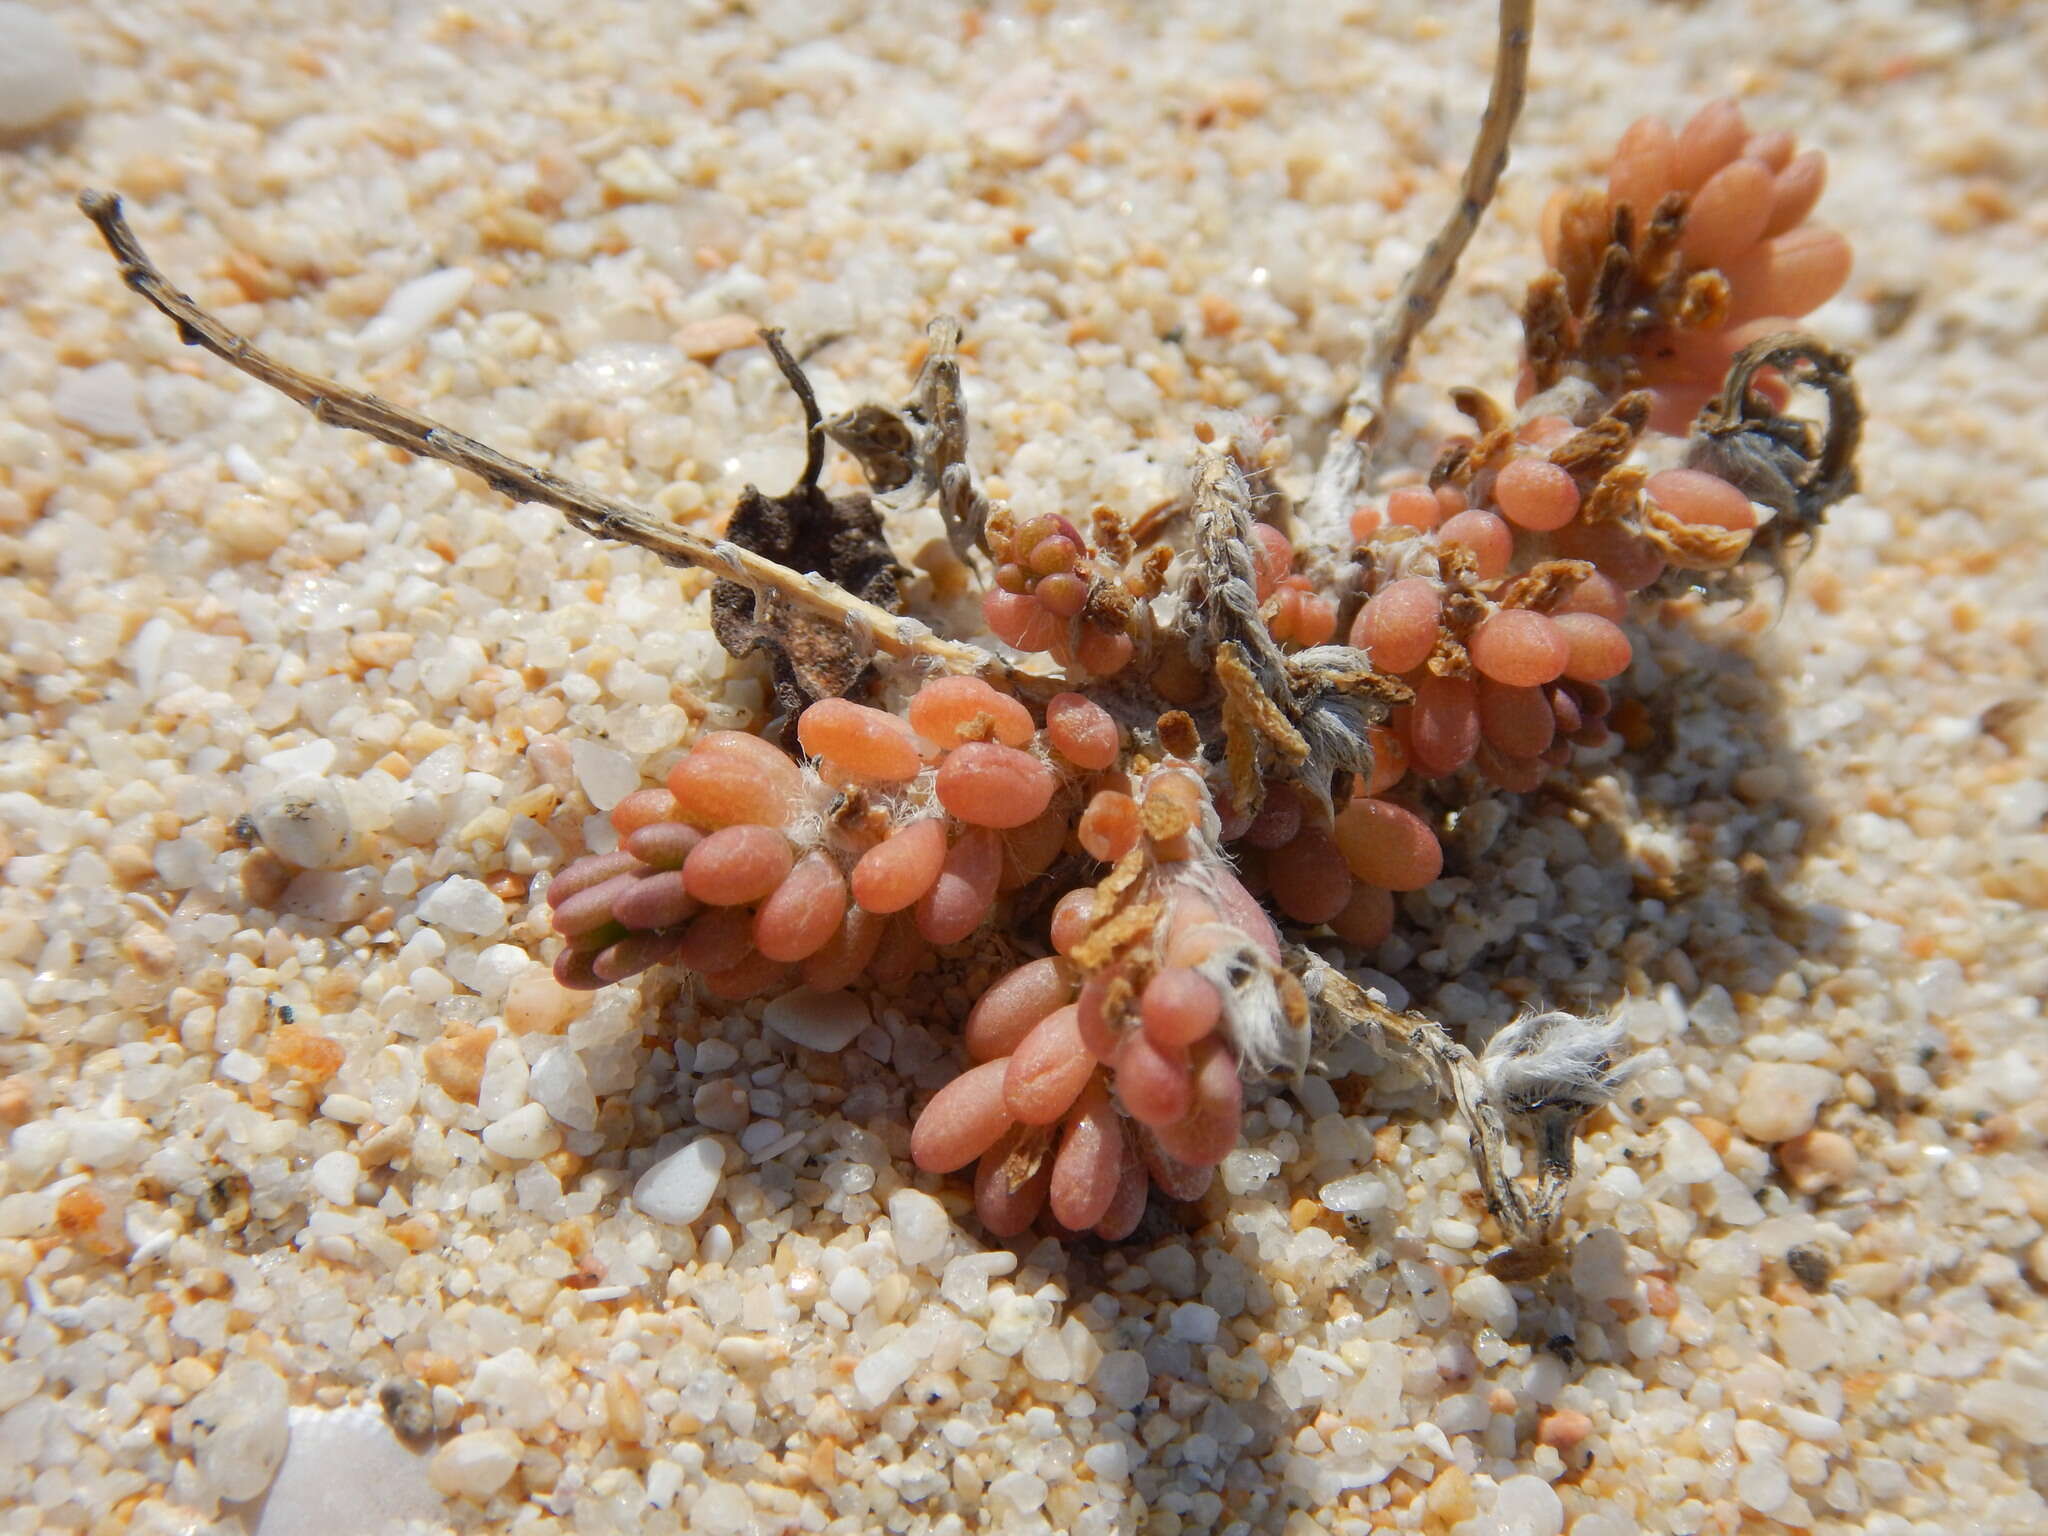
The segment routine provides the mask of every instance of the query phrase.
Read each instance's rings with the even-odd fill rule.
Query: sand
[[[906,1111],[945,1078],[965,995],[875,997],[844,1051],[802,1049],[746,1007],[699,1008],[671,977],[612,989],[578,1014],[530,979],[546,950],[545,875],[607,835],[601,809],[668,766],[693,730],[755,718],[764,674],[728,664],[707,631],[702,582],[307,417],[196,352],[122,288],[72,198],[109,186],[174,279],[261,343],[708,532],[746,482],[779,488],[801,462],[797,418],[751,326],[787,327],[830,409],[903,395],[930,316],[963,317],[978,475],[1020,512],[1148,506],[1175,488],[1205,412],[1277,418],[1306,474],[1369,322],[1444,211],[1486,81],[1486,6],[617,4],[505,7],[83,1],[42,11],[40,117],[71,99],[51,21],[81,60],[82,106],[0,147],[0,1076],[0,1531],[125,1531],[1266,1532],[2018,1532],[2048,1530],[2045,949],[2048,444],[2042,25],[2021,6],[1552,6],[1511,175],[1405,388],[1383,468],[1424,466],[1458,382],[1507,391],[1539,208],[1557,177],[1585,175],[1629,119],[1729,94],[1833,157],[1823,214],[1856,242],[1858,273],[1814,327],[1853,353],[1871,419],[1863,483],[1789,587],[1739,611],[1673,606],[1638,647],[1645,740],[1467,817],[1453,863],[1370,961],[1392,995],[1482,1039],[1528,1001],[1620,1011],[1640,1064],[1631,1092],[1589,1128],[1557,1269],[1511,1285],[1487,1275],[1464,1136],[1393,1069],[1262,1096],[1212,1196],[1117,1248],[988,1243],[959,1181],[912,1176]],[[710,1136],[646,1204],[629,1197],[649,1166]],[[914,564],[942,534],[929,511],[891,531]]]

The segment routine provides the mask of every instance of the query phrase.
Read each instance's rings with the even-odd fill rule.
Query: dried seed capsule
[[[1414,685],[1415,699],[1409,718],[1410,759],[1415,771],[1426,777],[1449,775],[1467,763],[1480,740],[1475,686],[1472,680],[1425,675]]]
[[[948,1174],[957,1167],[965,1167],[992,1147],[1017,1120],[1004,1105],[1004,1075],[1010,1066],[1009,1061],[990,1061],[960,1074],[935,1093],[909,1134],[909,1158],[928,1174]]]
[[[1565,469],[1542,458],[1522,457],[1509,462],[1495,478],[1494,496],[1504,517],[1521,528],[1545,532],[1563,527],[1577,515],[1582,500],[1576,482]]]
[[[1213,983],[1186,966],[1173,965],[1156,972],[1140,994],[1139,1013],[1143,1034],[1160,1047],[1186,1047],[1212,1033],[1222,1018],[1222,999]]]
[[[1046,705],[1046,732],[1049,743],[1066,760],[1085,770],[1096,771],[1107,769],[1117,761],[1121,747],[1118,727],[1108,711],[1078,693],[1056,694]]]
[[[1443,852],[1435,832],[1415,813],[1385,800],[1353,799],[1337,817],[1333,835],[1353,874],[1361,881],[1392,891],[1418,890],[1434,881],[1442,872]]]
[[[1088,1084],[1075,1109],[1067,1119],[1053,1166],[1048,1199],[1054,1218],[1070,1230],[1086,1231],[1103,1218],[1116,1194],[1122,1171],[1123,1137],[1115,1110],[1099,1077]]]
[[[679,813],[673,794],[664,787],[648,787],[631,792],[613,806],[609,814],[610,822],[623,839],[644,826],[672,822]]]
[[[780,884],[793,865],[794,854],[786,836],[770,827],[757,825],[735,825],[713,832],[689,853],[682,870],[689,894],[710,906],[739,906],[762,900]]]
[[[753,936],[756,948],[769,959],[782,962],[803,961],[824,947],[838,929],[847,911],[847,887],[832,859],[815,851],[799,862],[761,905],[754,919]]]
[[[852,778],[870,782],[898,783],[916,776],[922,766],[914,736],[907,724],[885,711],[838,698],[820,699],[808,706],[798,718],[798,739],[806,753],[827,760]]]
[[[971,740],[993,739],[1006,746],[1020,748],[1028,745],[1036,729],[1026,706],[977,677],[957,676],[933,679],[923,684],[908,705],[909,724],[925,739],[948,750]]]
[[[1134,1031],[1120,1044],[1114,1057],[1116,1098],[1128,1114],[1142,1124],[1154,1127],[1175,1123],[1185,1117],[1193,1103],[1192,1079],[1185,1048],[1161,1046],[1144,1033]]]
[[[910,907],[929,891],[938,877],[946,859],[947,845],[944,822],[935,816],[905,824],[860,857],[852,873],[852,893],[857,904],[873,913],[892,913]]]
[[[915,906],[917,930],[932,944],[945,945],[962,941],[979,928],[993,905],[1002,867],[1002,848],[994,833],[985,828],[970,828],[948,851],[937,880]]]
[[[1569,658],[1569,646],[1555,621],[1547,615],[1527,609],[1508,609],[1494,614],[1481,622],[1471,635],[1468,648],[1474,667],[1488,678],[1515,686],[1540,686],[1562,675]]]
[[[1564,614],[1554,621],[1567,640],[1569,655],[1563,675],[1575,681],[1598,683],[1620,675],[1632,661],[1632,646],[1626,634],[1615,623],[1592,614]],[[1542,747],[1523,750],[1522,755],[1535,755],[1548,746],[1547,740]],[[1508,742],[1498,743],[1504,750],[1514,750]]]
[[[1351,643],[1368,651],[1376,668],[1395,674],[1410,672],[1427,660],[1437,642],[1442,605],[1434,583],[1423,577],[1409,577],[1392,582],[1373,596],[1361,610],[1352,630]]]
[[[1004,1105],[1014,1119],[1023,1124],[1046,1125],[1058,1121],[1073,1104],[1098,1063],[1082,1041],[1076,1005],[1069,1005],[1055,1010],[1031,1030],[1007,1061],[1003,1089]]]
[[[683,822],[670,820],[652,823],[636,829],[625,837],[623,847],[625,852],[650,867],[663,870],[681,870],[690,852],[703,840],[704,833]]]
[[[970,1059],[979,1062],[1011,1055],[1028,1033],[1048,1015],[1072,1001],[1076,986],[1071,965],[1059,957],[1046,957],[1015,969],[996,982],[974,1005],[963,1028],[963,1042]]]
[[[698,901],[688,894],[684,876],[680,870],[663,870],[641,876],[612,902],[612,916],[629,929],[648,931],[678,928],[701,910]]]
[[[1275,903],[1289,919],[1308,926],[1326,923],[1345,907],[1353,881],[1343,858],[1328,834],[1318,827],[1308,827],[1269,862],[1271,893]]]
[[[1135,846],[1141,831],[1138,804],[1130,796],[1114,790],[1103,790],[1092,797],[1077,825],[1077,837],[1082,847],[1092,857],[1106,863],[1115,863]]]
[[[975,826],[1002,829],[1018,828],[1046,811],[1057,782],[1047,765],[1022,751],[992,743],[974,741],[949,752],[938,771],[934,788],[938,799],[949,813]]]

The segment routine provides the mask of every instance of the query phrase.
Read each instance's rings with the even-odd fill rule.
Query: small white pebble
[[[379,356],[402,347],[445,319],[466,298],[475,278],[470,269],[457,267],[438,270],[412,279],[394,290],[380,311],[357,335],[356,345],[364,356]]]
[[[362,1172],[359,1160],[349,1152],[338,1150],[326,1154],[315,1160],[310,1171],[310,1180],[315,1190],[325,1199],[334,1205],[348,1207],[355,1203],[357,1186]]]
[[[528,1082],[528,1093],[559,1123],[581,1131],[593,1131],[596,1127],[598,1108],[587,1071],[579,1053],[566,1044],[549,1048],[533,1065]]]
[[[480,1137],[489,1150],[509,1159],[528,1160],[548,1155],[560,1146],[560,1134],[555,1128],[544,1106],[537,1103],[527,1103],[486,1127]]]
[[[282,861],[303,869],[331,869],[343,866],[353,853],[356,839],[348,804],[338,785],[331,779],[304,777],[293,779],[258,802],[250,817],[263,844]]]
[[[489,1429],[456,1436],[437,1452],[430,1463],[429,1476],[435,1487],[445,1495],[483,1501],[509,1482],[518,1465],[521,1445],[516,1435],[508,1429]]]
[[[720,1188],[725,1162],[724,1146],[713,1138],[701,1137],[656,1163],[639,1178],[632,1195],[632,1204],[651,1220],[679,1226],[689,1225],[703,1215]]]
[[[1459,1312],[1504,1337],[1513,1333],[1518,1318],[1518,1307],[1507,1285],[1497,1278],[1482,1271],[1460,1282],[1452,1294],[1453,1304]]]
[[[873,1296],[873,1285],[863,1270],[848,1264],[833,1280],[829,1288],[829,1294],[832,1300],[850,1315],[857,1314]]]
[[[258,1361],[237,1357],[187,1404],[195,1464],[204,1482],[221,1498],[237,1502],[256,1498],[269,1485],[285,1455],[289,1443],[288,1394],[283,1378],[273,1367]]]
[[[824,1052],[836,1052],[844,1049],[872,1022],[868,1006],[862,999],[846,991],[821,992],[801,987],[772,1000],[763,1011],[763,1022],[774,1032],[803,1047]]]
[[[450,876],[430,889],[418,904],[416,911],[420,921],[474,936],[490,936],[502,931],[506,925],[504,902],[481,882],[469,876]]]
[[[609,811],[629,794],[641,787],[640,774],[633,760],[620,751],[592,741],[579,740],[571,744],[571,759],[579,785],[596,810]]]
[[[1761,1144],[1777,1144],[1812,1130],[1820,1107],[1840,1091],[1840,1080],[1834,1072],[1811,1064],[1787,1062],[1761,1062],[1750,1067],[1742,1079],[1735,1115],[1736,1123],[1746,1137]]]
[[[1104,1400],[1116,1409],[1134,1409],[1146,1398],[1150,1389],[1151,1375],[1142,1355],[1135,1351],[1126,1349],[1106,1352],[1098,1363],[1093,1379]]]
[[[50,397],[50,412],[61,422],[102,440],[135,443],[149,436],[134,375],[123,361],[106,361],[84,369],[64,371]],[[0,66],[0,88],[11,70]]]
[[[1319,1201],[1327,1209],[1340,1214],[1362,1214],[1382,1210],[1389,1202],[1390,1197],[1385,1182],[1375,1174],[1369,1172],[1349,1176],[1324,1184],[1318,1194]]]
[[[1524,1474],[1505,1479],[1496,1491],[1493,1516],[1501,1536],[1558,1536],[1563,1529],[1564,1512],[1561,1498],[1541,1477]]]
[[[30,133],[85,105],[87,80],[85,66],[75,46],[51,14],[18,0],[0,0],[0,133],[11,135]]]
[[[888,1208],[898,1259],[905,1264],[916,1267],[928,1266],[943,1254],[953,1228],[943,1206],[934,1198],[915,1189],[903,1189],[890,1196]]]
[[[1169,1337],[1191,1343],[1204,1344],[1213,1342],[1217,1335],[1219,1319],[1215,1310],[1201,1303],[1188,1303],[1172,1309],[1168,1329]]]

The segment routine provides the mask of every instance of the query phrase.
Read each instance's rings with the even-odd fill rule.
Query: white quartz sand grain
[[[2024,6],[1548,5],[1512,173],[1404,390],[1382,466],[1414,472],[1457,422],[1447,387],[1511,388],[1518,298],[1554,179],[1587,174],[1630,118],[1728,93],[1832,156],[1824,213],[1856,242],[1858,274],[1814,324],[1853,354],[1871,416],[1863,483],[1786,590],[1733,614],[1672,603],[1625,682],[1645,729],[1554,793],[1468,809],[1446,879],[1406,901],[1373,983],[1481,1039],[1527,1002],[1614,1009],[1639,1062],[1629,1094],[1591,1126],[1557,1264],[1494,1278],[1465,1146],[1418,1085],[1359,1050],[1255,1105],[1212,1196],[1117,1247],[985,1244],[960,1180],[911,1180],[907,1112],[948,1075],[954,1027],[994,960],[846,1014],[702,1005],[662,977],[572,998],[544,976],[548,876],[612,836],[603,808],[670,765],[691,731],[757,722],[765,674],[728,663],[707,629],[703,582],[333,429],[191,350],[123,288],[72,197],[114,187],[175,281],[260,342],[707,532],[745,483],[784,486],[803,458],[797,413],[751,328],[785,326],[830,410],[903,396],[934,312],[963,317],[977,475],[1020,514],[1153,505],[1172,491],[1205,412],[1276,417],[1305,472],[1367,327],[1443,212],[1483,93],[1491,12],[1480,4],[680,5],[641,0],[514,8],[85,0],[0,7],[0,39],[60,37],[79,56],[5,104],[0,278],[0,1531],[344,1530],[309,1464],[334,1416],[389,1411],[416,1439],[336,1441],[336,1464],[391,1483],[394,1510],[466,1531],[1027,1533],[2020,1532],[2047,1528],[2047,996],[2048,628],[2048,276],[2041,263],[2048,32]],[[890,530],[905,559],[947,565],[929,513]]]

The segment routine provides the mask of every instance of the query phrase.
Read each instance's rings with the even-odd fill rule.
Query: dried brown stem
[[[703,569],[847,627],[885,654],[934,662],[947,670],[1001,678],[1009,671],[999,658],[974,646],[939,638],[918,620],[903,617],[723,540],[710,540],[670,526],[648,511],[600,495],[373,395],[287,366],[217,321],[171,284],[149,258],[123,217],[119,196],[89,189],[79,195],[79,208],[95,224],[118,263],[125,283],[175,323],[183,343],[203,347],[239,370],[293,400],[323,423],[355,430],[422,457],[474,473],[502,496],[554,507],[585,534],[640,546],[671,565]],[[807,478],[815,474],[808,460],[822,451],[813,404],[807,400]]]

